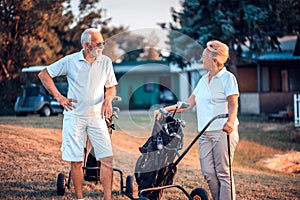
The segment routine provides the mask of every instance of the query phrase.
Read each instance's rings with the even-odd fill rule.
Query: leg
[[[218,178],[216,174],[214,161],[213,152],[212,154],[213,143],[207,132],[206,131],[205,135],[201,136],[200,140],[199,149],[200,161],[202,173],[204,177],[208,184],[211,193],[214,200],[219,200],[219,191],[220,185]]]
[[[213,152],[215,160],[215,164],[218,178],[220,183],[220,199],[231,199],[231,191],[230,178],[229,159],[227,141],[227,135],[226,133],[222,133],[220,140],[216,144]],[[230,142],[231,158],[231,162],[233,161],[234,151],[238,141],[238,138],[237,131],[235,131],[230,134]],[[235,190],[234,185],[233,178],[232,176],[232,181],[233,199],[235,199]]]
[[[71,179],[74,185],[76,196],[78,198],[82,198],[82,193],[83,173],[82,167],[83,153],[83,147],[85,127],[85,121],[75,117],[71,116],[64,116],[62,136],[62,159],[71,162]]]
[[[113,174],[113,170],[112,165],[113,161],[113,157],[111,156],[112,157],[108,157],[100,159],[101,163],[100,177],[103,188],[104,194],[104,200],[111,200],[112,198],[112,190]]]
[[[73,181],[76,197],[77,199],[81,199],[83,198],[82,191],[83,177],[82,162],[71,162],[71,173],[72,183]]]
[[[101,161],[100,177],[103,188],[104,196],[104,200],[111,200],[112,198],[112,182],[113,172],[112,168],[113,164],[113,157],[112,146],[109,133],[105,122],[103,119],[102,119],[93,118],[89,119],[89,125],[87,131],[89,137],[91,142],[94,149],[96,159]]]

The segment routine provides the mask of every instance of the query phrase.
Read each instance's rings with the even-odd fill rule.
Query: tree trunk
[[[234,74],[237,79],[238,79],[237,66],[237,55],[235,51],[234,50],[230,50],[229,52],[230,56],[228,63],[229,65],[228,70]]]

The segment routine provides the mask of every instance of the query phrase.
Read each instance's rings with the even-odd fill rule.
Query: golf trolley
[[[164,190],[170,188],[176,188],[182,191],[189,200],[207,200],[208,198],[207,192],[201,188],[196,188],[189,193],[181,186],[177,184],[172,184],[177,170],[177,166],[179,163],[214,120],[222,118],[227,118],[229,114],[223,114],[216,116],[210,120],[200,133],[196,136],[186,149],[180,155],[179,151],[183,146],[183,137],[184,137],[182,129],[185,125],[185,121],[174,118],[176,111],[181,108],[187,108],[189,104],[182,102],[177,102],[174,113],[170,113],[162,108],[159,110],[163,117],[158,120],[156,120],[152,131],[152,135],[140,149],[139,149],[142,154],[137,160],[135,168],[135,178],[138,185],[138,198],[134,198],[132,194],[133,188],[133,176],[128,176],[126,180],[126,189],[123,193],[129,197],[130,199],[157,200],[161,199]]]

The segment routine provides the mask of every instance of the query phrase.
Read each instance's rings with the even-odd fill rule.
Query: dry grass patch
[[[0,117],[0,172],[1,176],[0,187],[0,199],[58,199],[56,192],[56,180],[58,173],[63,172],[66,176],[69,171],[69,163],[62,161],[60,152],[61,136],[61,116],[48,118],[31,117]],[[297,199],[300,195],[300,175],[273,171],[263,166],[261,161],[272,157],[276,154],[288,153],[292,150],[299,151],[299,144],[287,139],[292,129],[291,124],[279,124],[269,123],[261,119],[241,118],[240,135],[240,142],[237,148],[233,167],[237,193],[237,199],[249,200],[258,199]],[[124,171],[124,176],[133,175],[135,163],[140,154],[138,148],[147,140],[141,134],[148,137],[152,131],[148,129],[131,127],[127,130],[119,130],[115,131],[112,139],[115,153],[115,167],[119,168]],[[195,145],[178,166],[178,171],[174,182],[183,186],[188,192],[197,187],[208,188],[201,174],[198,156],[198,145]],[[102,185],[84,181],[84,195],[90,199],[102,199]],[[187,199],[178,189],[165,190],[163,200]],[[114,199],[124,200],[128,198],[119,194],[119,182],[118,173],[114,175]],[[196,134],[193,131],[193,127],[186,127],[185,132],[186,146]],[[70,189],[62,199],[74,199],[74,190]],[[120,114],[120,121],[125,124],[127,117]],[[137,116],[136,121],[140,118],[145,122],[147,117]],[[196,123],[191,121],[194,117],[189,117],[189,124]],[[135,195],[137,189],[135,183]],[[272,128],[273,124],[277,128]],[[284,133],[286,137],[281,137]]]

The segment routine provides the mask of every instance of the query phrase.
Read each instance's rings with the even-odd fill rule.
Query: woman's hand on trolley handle
[[[227,133],[228,134],[230,134],[234,129],[234,123],[230,121],[228,121],[224,124],[223,129],[223,131]]]
[[[161,114],[159,110],[154,110],[154,120],[159,120],[160,119],[162,114]]]

